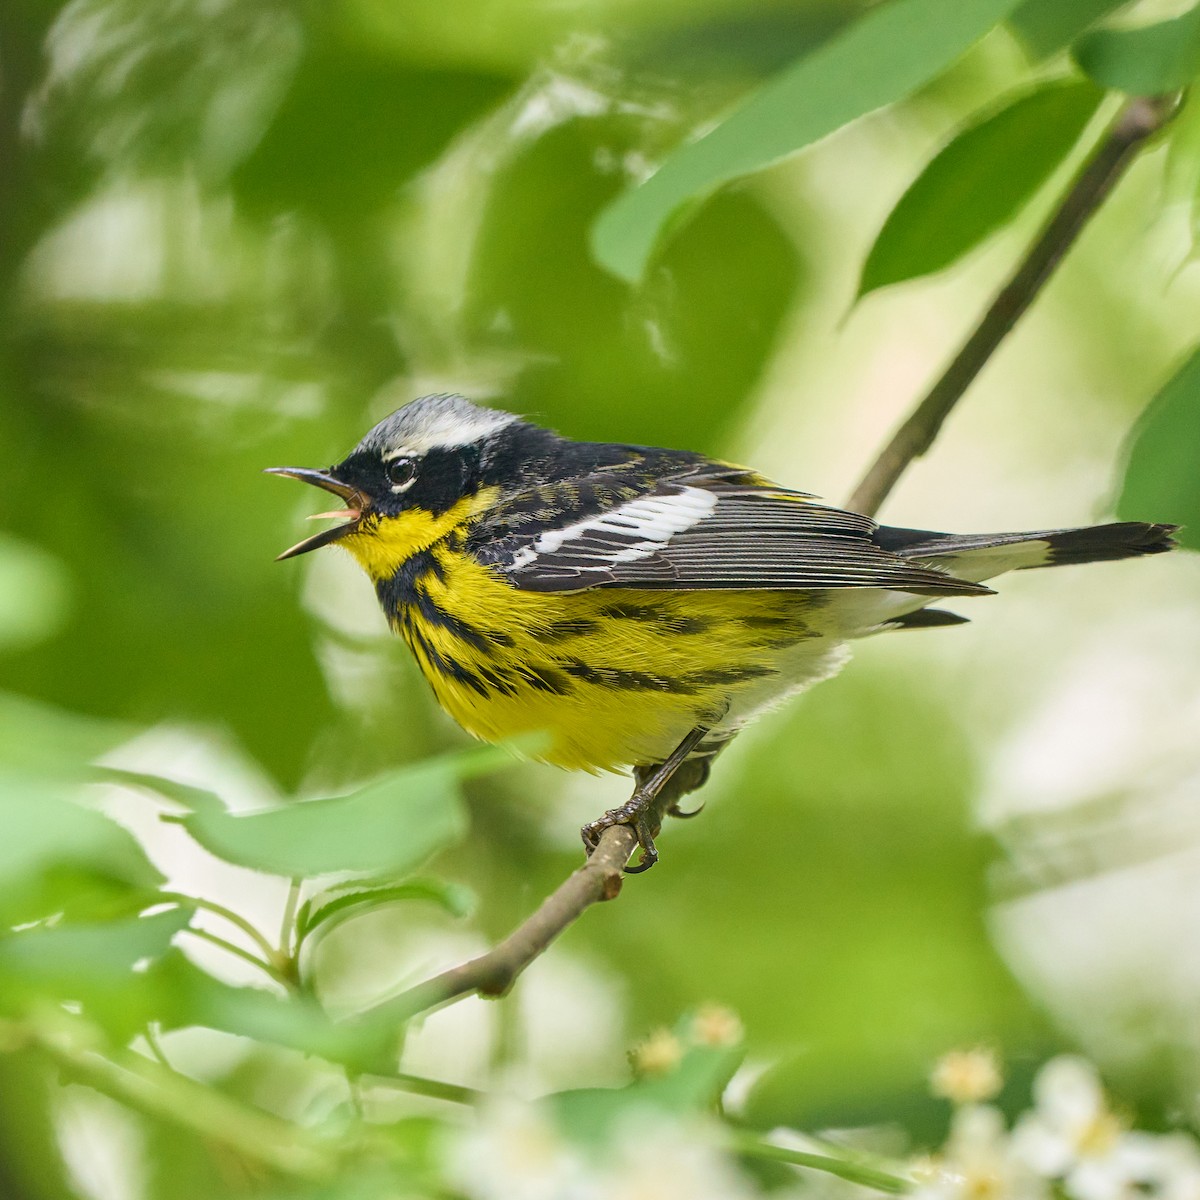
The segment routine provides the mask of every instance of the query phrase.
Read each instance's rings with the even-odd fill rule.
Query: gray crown
[[[384,458],[406,455],[421,456],[434,449],[459,447],[481,441],[519,419],[513,414],[476,405],[459,395],[439,394],[420,398],[397,410],[374,426],[359,443],[358,450],[377,452]]]

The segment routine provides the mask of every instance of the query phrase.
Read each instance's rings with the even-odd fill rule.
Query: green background
[[[682,446],[750,463],[784,483],[841,500],[1017,260],[1069,171],[1032,155],[1027,177],[988,168],[987,140],[967,149],[989,201],[919,212],[910,243],[881,256],[881,281],[912,280],[853,302],[873,241],[910,182],[963,124],[991,117],[1040,79],[1073,72],[1001,28],[906,100],[690,205],[634,286],[598,265],[589,247],[600,211],[675,146],[858,13],[851,3],[698,0],[590,0],[582,5],[346,0],[325,4],[8,0],[0,14],[0,446],[0,676],[9,694],[0,754],[27,806],[68,761],[106,751],[112,764],[212,787],[240,808],[283,794],[326,795],[468,741],[436,708],[403,647],[386,633],[367,582],[338,551],[277,565],[315,500],[260,468],[333,462],[389,409],[428,391],[455,390],[582,438]],[[466,1004],[430,1018],[408,1038],[405,1069],[480,1087],[517,1070],[535,1091],[623,1081],[628,1044],[704,999],[735,1008],[747,1027],[749,1120],[811,1129],[900,1121],[917,1140],[937,1138],[945,1112],[924,1098],[928,1065],[949,1047],[990,1042],[1021,1072],[1057,1050],[1079,1045],[1106,1067],[1148,1122],[1192,1102],[1200,1050],[1194,799],[1200,792],[1200,566],[1184,554],[1009,578],[997,598],[963,602],[971,626],[873,639],[839,677],[764,720],[717,765],[702,818],[664,831],[661,866],[574,926],[504,1002]],[[883,514],[897,524],[961,531],[1059,527],[1112,515],[1136,418],[1186,355],[1200,320],[1200,276],[1191,264],[1188,114],[1173,150],[1146,153]],[[500,937],[578,862],[577,826],[623,797],[628,784],[525,765],[465,782],[470,829],[429,868],[478,895],[468,921],[409,905],[377,911],[327,939],[317,966],[324,999],[354,1008]],[[1196,382],[1185,373],[1145,420],[1121,515],[1196,522]],[[15,1053],[0,1068],[0,1138],[14,1196],[76,1195],[49,1134],[63,1103],[39,1059]],[[321,1073],[311,1059],[195,1029],[167,1037],[182,1064],[289,1116]],[[169,881],[276,922],[280,894],[171,841],[137,790],[108,782],[86,795],[135,829]],[[147,1195],[183,1199],[246,1190],[196,1138],[151,1122],[138,1127]],[[1082,129],[1091,90],[1009,115],[1004,136],[1039,138],[1042,117]],[[944,226],[956,249],[921,249]]]

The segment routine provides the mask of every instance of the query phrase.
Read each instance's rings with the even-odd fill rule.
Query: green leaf
[[[869,253],[859,285],[859,297],[881,287],[941,270],[958,260],[1014,217],[1042,186],[1073,147],[1104,95],[1090,83],[1055,83],[1029,93],[960,133],[934,157],[892,210]]]
[[[458,840],[466,830],[466,816],[458,791],[459,779],[514,762],[504,748],[493,747],[428,761],[391,773],[346,796],[294,802],[274,809],[237,816],[225,810],[214,794],[169,780],[139,775],[125,776],[193,808],[181,822],[203,847],[228,862],[287,877],[308,877],[340,871],[364,875],[399,875],[412,870],[431,855]]]
[[[13,926],[56,915],[70,919],[94,919],[131,914],[150,904],[163,880],[130,833],[102,814],[73,803],[62,786],[40,779],[0,771],[0,881],[0,925]]]
[[[130,786],[143,788],[186,807],[193,813],[224,814],[228,812],[228,807],[222,798],[214,791],[165,777],[118,767],[101,766],[96,768],[96,774],[102,779]]]
[[[821,138],[862,115],[903,98],[939,74],[1017,6],[1017,0],[896,0],[873,7],[861,18],[768,83],[710,132],[674,151],[655,174],[607,207],[592,228],[592,249],[597,260],[610,271],[632,283],[641,278],[661,231],[687,200],[704,196],[721,183],[760,169]]]
[[[194,912],[186,906],[139,919],[100,925],[32,929],[0,940],[0,996],[6,1009],[18,1011],[63,1002],[79,1002],[118,1039],[127,1038],[153,1020],[167,1029],[202,1026],[314,1054],[361,1070],[393,1068],[398,1032],[394,1023],[363,1019],[352,1023],[334,1023],[312,996],[280,996],[258,988],[230,986],[206,974],[170,942],[189,922]]]
[[[1135,95],[1152,96],[1171,92],[1186,86],[1200,74],[1200,6],[1174,19],[1143,27],[1126,29],[1101,29],[1085,35],[1074,45],[1073,54],[1080,67],[1095,81],[1105,87]]]
[[[167,952],[172,938],[191,921],[192,909],[177,907],[168,911],[137,919],[98,924],[34,928],[0,939],[0,1002],[6,1010],[20,1012],[68,1002],[79,1003],[117,1038],[126,1038],[145,1024],[147,993],[143,983],[144,967]]]
[[[44,778],[83,779],[91,773],[87,766],[90,761],[131,735],[132,728],[110,721],[102,721],[76,715],[19,695],[0,692],[0,764]]]
[[[893,208],[869,253],[858,287],[859,298],[875,289],[945,269],[1013,218],[1041,187],[1073,147],[1104,95],[1090,83],[1052,84],[1022,96],[999,111],[962,131],[934,157]]]
[[[95,981],[125,980],[137,962],[163,954],[174,935],[189,923],[194,910],[177,906],[167,911],[129,920],[83,926],[39,927],[10,935],[0,940],[0,973],[62,986],[67,997],[72,995],[71,989]]]
[[[1199,347],[1153,400],[1134,429],[1117,510],[1121,518],[1179,523],[1184,526],[1176,536],[1182,545],[1200,551],[1200,473],[1197,469],[1197,449],[1200,445],[1200,351]]]
[[[1068,46],[1077,36],[1109,13],[1126,4],[1130,0],[1025,0],[1012,15],[1010,22],[1032,55],[1039,59],[1047,58]]]
[[[281,996],[259,988],[231,986],[208,975],[174,947],[157,961],[141,983],[147,1006],[143,1018],[156,1021],[165,1029],[202,1026],[309,1053],[362,1070],[394,1069],[398,1032],[394,1022],[372,1022],[369,1018],[354,1022],[337,1023],[330,1018],[314,997],[299,995]]]
[[[717,1046],[691,1043],[692,1017],[687,1016],[678,1021],[674,1033],[684,1050],[677,1066],[663,1074],[640,1078],[623,1088],[592,1088],[567,1091],[550,1096],[558,1122],[567,1134],[579,1142],[604,1141],[622,1115],[632,1110],[656,1109],[671,1114],[713,1110],[725,1088],[745,1056],[741,1044]]]
[[[453,917],[465,917],[472,911],[474,898],[470,890],[460,885],[436,879],[419,879],[396,885],[343,891],[339,894],[327,893],[304,903],[297,916],[297,934],[302,940],[319,928],[325,933],[345,921],[372,909],[396,902],[415,900],[429,901],[439,905]]]

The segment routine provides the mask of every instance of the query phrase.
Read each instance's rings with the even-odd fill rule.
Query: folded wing
[[[930,595],[984,594],[991,590],[880,547],[873,539],[877,525],[867,517],[815,503],[806,495],[754,481],[743,470],[711,464],[655,482],[633,495],[616,493],[596,512],[594,503],[531,522],[526,502],[518,530],[505,525],[502,514],[475,532],[469,546],[479,559],[499,570],[519,589],[545,592],[608,588],[661,589],[756,589],[795,590],[845,588],[880,588]],[[594,501],[597,490],[582,483],[577,493]]]

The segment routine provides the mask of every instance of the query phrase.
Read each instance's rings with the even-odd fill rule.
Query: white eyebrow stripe
[[[418,420],[415,428],[410,428],[404,433],[405,441],[403,446],[387,450],[381,457],[386,461],[402,456],[420,457],[434,450],[452,450],[480,442],[516,420],[513,415],[496,410],[477,409],[471,414],[444,413],[436,414],[424,421]]]
[[[685,487],[680,492],[629,501],[611,510],[557,530],[547,530],[537,538],[532,547],[523,550],[514,558],[513,567],[527,566],[539,555],[557,553],[566,543],[583,538],[591,531],[618,535],[632,539],[629,546],[603,555],[611,562],[627,562],[652,555],[674,536],[690,528],[711,515],[718,502],[717,494],[699,488]]]

